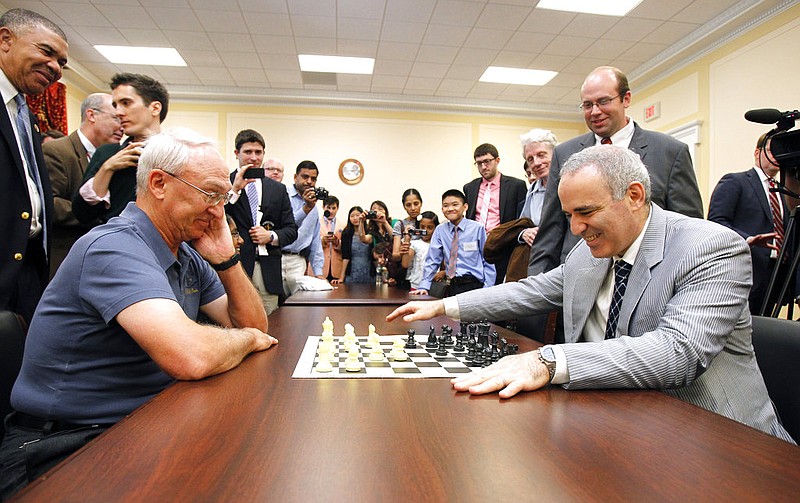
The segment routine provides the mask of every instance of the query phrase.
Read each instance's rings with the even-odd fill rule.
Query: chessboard
[[[368,336],[357,336],[356,340],[359,350],[359,370],[355,371],[345,370],[347,354],[342,337],[335,337],[335,351],[331,361],[332,371],[323,373],[315,371],[319,359],[318,348],[322,336],[309,336],[293,373],[292,378],[311,378],[315,379],[340,378],[452,378],[462,374],[469,373],[473,370],[472,363],[466,360],[467,352],[455,353],[451,348],[447,348],[447,356],[436,356],[437,348],[426,348],[425,343],[416,342],[416,349],[405,349],[408,359],[404,361],[395,361],[389,357],[395,340],[399,338],[406,342],[406,337],[399,335],[379,335],[380,347],[385,355],[382,361],[373,361],[369,358],[372,350],[367,343]]]

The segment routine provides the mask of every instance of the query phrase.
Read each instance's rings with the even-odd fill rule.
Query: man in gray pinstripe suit
[[[456,390],[479,394],[498,391],[503,398],[542,387],[549,382],[570,389],[593,388],[654,388],[791,442],[791,438],[778,422],[759,370],[751,343],[751,323],[747,303],[752,277],[749,247],[735,232],[716,224],[663,210],[650,200],[650,178],[638,155],[622,147],[595,145],[573,155],[563,167],[559,194],[563,211],[570,221],[571,231],[582,238],[561,267],[520,281],[433,302],[413,302],[399,308],[386,318],[390,321],[402,315],[407,322],[445,314],[456,319],[505,319],[563,308],[566,343],[507,358],[480,371],[452,381]],[[619,260],[632,264],[614,332],[606,333],[615,280],[613,263]]]

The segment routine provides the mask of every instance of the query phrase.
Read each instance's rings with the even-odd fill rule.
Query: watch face
[[[545,347],[541,349],[540,348],[540,353],[545,360],[554,362],[556,360],[554,352],[552,348],[550,347]]]

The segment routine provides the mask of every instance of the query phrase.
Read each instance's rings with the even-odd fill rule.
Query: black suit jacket
[[[745,239],[754,235],[773,232],[773,218],[771,209],[756,168],[743,172],[726,174],[720,179],[711,196],[709,207],[708,219],[734,230]],[[749,298],[751,313],[759,312],[767,290],[772,270],[770,262],[770,249],[762,247],[751,247],[753,274],[753,285]],[[779,196],[783,206],[784,228],[788,225],[789,210],[783,197]],[[784,276],[777,279],[782,282]],[[777,283],[779,288],[782,283]]]
[[[268,256],[258,256],[264,283],[269,293],[279,295],[283,293],[281,266],[281,247],[296,241],[297,235],[297,229],[287,191],[285,185],[266,177],[261,180],[262,186],[261,210],[263,215],[262,220],[258,225],[263,225],[267,220],[274,223],[272,230],[277,234],[280,246],[267,245]],[[252,242],[248,230],[253,227],[251,207],[246,193],[244,189],[235,204],[229,204],[225,206],[226,213],[232,217],[244,242],[241,248],[240,253],[243,267],[249,276],[253,274],[256,257],[256,245]],[[233,182],[236,172],[231,174],[231,182]]]
[[[527,191],[525,182],[517,178],[504,175],[501,172],[500,183],[500,223],[504,223],[517,218],[519,204],[524,201]],[[477,200],[482,178],[479,177],[464,185],[463,189],[467,200],[468,207],[466,216],[470,219],[474,220],[477,207]]]
[[[0,106],[0,188],[2,192],[0,199],[0,269],[0,309],[12,309],[20,313],[33,312],[35,305],[19,306],[18,302],[17,281],[23,265],[33,264],[40,280],[41,292],[49,280],[49,271],[48,258],[50,253],[51,219],[54,214],[53,198],[49,178],[41,148],[41,139],[38,129],[36,117],[30,113],[30,120],[32,127],[32,141],[44,198],[44,232],[34,241],[42,244],[42,249],[29,254],[27,250],[29,239],[31,206],[25,169],[8,112],[5,106]]]
[[[638,154],[647,168],[651,179],[651,200],[662,208],[692,217],[703,218],[703,205],[687,145],[663,133],[644,130],[634,123],[634,132],[628,148]],[[564,261],[567,254],[580,239],[569,232],[567,220],[562,211],[558,191],[561,167],[571,155],[595,144],[594,134],[590,132],[558,145],[554,150],[538,233],[531,252],[528,274],[534,275],[551,270]]]

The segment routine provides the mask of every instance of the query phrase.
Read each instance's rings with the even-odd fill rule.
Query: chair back
[[[8,311],[0,311],[0,358],[0,439],[5,434],[3,422],[4,417],[11,412],[10,397],[12,388],[20,370],[25,340],[25,328],[15,313]]]
[[[800,441],[800,322],[767,317],[753,316],[753,332],[752,337],[756,358],[768,391],[783,425],[788,432],[796,441]]]

